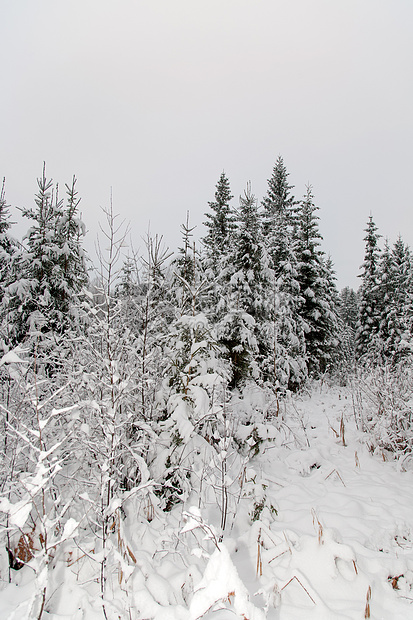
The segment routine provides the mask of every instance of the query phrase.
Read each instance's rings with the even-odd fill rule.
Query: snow
[[[358,620],[364,617],[369,591],[371,618],[401,620],[413,618],[413,470],[405,471],[381,452],[371,453],[366,437],[356,429],[351,397],[347,388],[316,387],[312,394],[286,401],[283,421],[275,419],[262,424],[257,433],[264,438],[259,454],[250,461],[246,470],[242,498],[234,500],[222,541],[218,541],[220,505],[192,496],[186,505],[178,505],[170,513],[158,514],[148,522],[137,508],[137,493],[131,494],[123,508],[127,516],[123,528],[114,533],[113,546],[107,548],[108,581],[105,608],[109,620],[122,618],[164,620],[226,620],[233,618],[248,620]],[[92,539],[80,548],[69,538],[80,536],[82,525],[69,518],[62,533],[62,554],[49,573],[49,594],[44,617],[53,620],[100,620],[104,618],[96,575],[100,551]],[[8,583],[7,558],[3,549],[1,557],[0,617],[9,620],[35,617],[36,581],[30,565],[12,573],[14,583]],[[12,504],[4,497],[0,506],[20,528],[24,526],[28,505]],[[251,522],[251,509],[253,502],[264,501],[258,520]],[[187,417],[182,402],[174,415],[183,427]],[[345,445],[340,437],[341,418],[345,428]],[[249,402],[259,402],[258,394],[250,393]],[[227,471],[232,483],[239,472]]]

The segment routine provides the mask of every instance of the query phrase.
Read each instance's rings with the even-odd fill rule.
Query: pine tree
[[[361,267],[362,271],[361,275],[362,281],[359,291],[360,302],[359,305],[359,315],[356,334],[356,351],[357,357],[366,359],[374,357],[376,348],[376,341],[379,330],[380,320],[380,305],[379,278],[380,250],[378,246],[378,241],[380,237],[377,227],[374,222],[371,215],[365,230],[366,234],[364,238],[365,244],[365,256],[364,261]]]
[[[297,243],[298,279],[303,300],[300,310],[300,315],[304,322],[305,339],[309,373],[316,375],[324,372],[331,366],[333,349],[337,343],[337,322],[336,295],[331,266],[324,258],[323,252],[319,249],[321,238],[318,226],[318,217],[315,212],[319,209],[315,205],[311,186],[309,186],[299,208],[298,239]]]

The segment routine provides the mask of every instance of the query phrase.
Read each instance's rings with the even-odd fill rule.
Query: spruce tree
[[[10,312],[7,288],[10,283],[18,279],[18,275],[16,271],[18,264],[17,258],[18,250],[17,243],[10,237],[9,232],[11,225],[9,213],[9,205],[7,205],[5,194],[5,179],[3,179],[0,195],[0,346],[7,352],[13,331],[13,326],[10,320]]]
[[[318,225],[319,218],[316,214],[318,208],[315,204],[311,186],[309,186],[299,208],[298,237],[297,243],[298,279],[303,300],[300,310],[300,315],[304,322],[305,339],[309,373],[316,375],[323,373],[331,366],[334,348],[337,344],[337,321],[336,294],[331,265],[325,260],[324,255],[319,246],[322,239]]]
[[[178,250],[177,256],[173,260],[171,265],[173,273],[171,292],[173,296],[172,302],[180,315],[189,314],[194,314],[204,308],[204,296],[207,285],[206,278],[204,274],[202,259],[192,238],[195,227],[190,227],[189,222],[189,213],[187,213],[186,223],[181,225],[181,231],[183,244]]]
[[[379,272],[379,299],[380,321],[376,343],[378,358],[383,362],[397,363],[411,349],[410,323],[408,305],[408,287],[410,268],[410,252],[399,236],[392,250],[387,240],[381,258]]]
[[[54,186],[52,179],[47,179],[44,164],[42,175],[38,180],[38,192],[35,197],[35,208],[21,208],[23,216],[30,220],[32,224],[24,238],[25,247],[16,258],[16,272],[14,281],[7,286],[8,308],[13,318],[15,343],[21,341],[30,333],[40,335],[62,334],[72,325],[76,323],[73,313],[77,296],[88,281],[84,253],[82,249],[82,240],[85,230],[78,216],[79,201],[75,187],[76,179],[74,178],[71,187],[67,186],[67,206],[64,206],[64,200],[59,198],[58,185]]]
[[[86,232],[86,228],[80,217],[79,210],[80,199],[76,187],[77,180],[74,175],[70,186],[66,184],[66,205],[58,215],[56,234],[56,240],[59,250],[59,256],[58,261],[62,279],[60,285],[60,298],[57,302],[64,315],[66,325],[70,323],[69,314],[74,311],[76,298],[88,283],[89,279],[87,269],[87,258],[82,244]]]
[[[222,260],[227,254],[230,248],[236,226],[236,215],[230,204],[233,197],[231,193],[229,181],[223,171],[216,186],[215,200],[208,203],[212,213],[209,212],[205,214],[207,218],[204,224],[208,230],[207,234],[202,240],[207,264],[212,270],[215,277],[219,275],[222,267]]]
[[[223,171],[216,186],[215,201],[209,202],[210,212],[206,213],[206,220],[204,224],[208,232],[202,240],[202,259],[208,284],[204,295],[205,310],[212,325],[221,320],[224,309],[223,300],[231,271],[229,260],[232,249],[237,222],[236,212],[230,204],[233,197],[231,193],[229,181]]]
[[[274,167],[272,176],[268,181],[268,192],[262,203],[263,211],[262,215],[264,240],[272,276],[271,311],[272,317],[269,326],[268,340],[269,344],[267,359],[262,361],[266,369],[272,368],[272,373],[267,372],[268,378],[272,374],[277,386],[295,389],[305,380],[306,374],[303,322],[299,314],[299,307],[301,303],[297,261],[295,250],[296,240],[296,224],[295,201],[291,193],[293,186],[288,183],[288,174],[282,158],[279,157]]]
[[[268,226],[275,215],[283,215],[292,225],[293,221],[293,215],[296,203],[294,198],[291,193],[293,186],[288,183],[288,173],[282,157],[279,156],[274,166],[272,175],[268,182],[268,188],[266,197],[262,200],[264,225],[264,235],[266,234]]]
[[[8,272],[13,254],[15,249],[15,245],[9,235],[9,231],[11,226],[9,211],[9,205],[7,205],[5,194],[5,180],[4,178],[0,192],[0,301],[3,295],[3,289],[4,285],[7,280]]]
[[[227,275],[228,281],[227,292],[225,298],[225,311],[218,327],[219,339],[226,346],[232,363],[233,377],[232,385],[238,387],[253,376],[257,379],[258,373],[257,360],[260,350],[264,344],[261,335],[261,327],[268,317],[268,264],[262,238],[261,224],[258,212],[257,202],[248,183],[244,196],[240,196],[240,203],[238,221],[238,226],[234,239],[233,248],[229,258],[229,263],[231,270]]]
[[[351,288],[347,286],[342,289],[340,293],[340,298],[339,311],[340,317],[346,326],[350,327],[353,331],[356,329],[358,317],[358,300],[356,292]]]
[[[379,279],[380,257],[381,253],[378,244],[380,236],[376,225],[373,220],[372,216],[370,216],[365,230],[366,234],[364,238],[365,244],[365,254],[364,261],[361,267],[362,271],[361,276],[362,282],[359,291],[359,315],[356,334],[356,356],[365,360],[374,358],[377,347],[377,336],[379,331],[380,319],[380,302]]]

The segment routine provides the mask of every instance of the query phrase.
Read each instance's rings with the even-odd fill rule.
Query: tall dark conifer
[[[267,222],[271,220],[275,215],[285,215],[291,222],[291,217],[296,203],[291,191],[294,187],[288,183],[288,173],[282,157],[279,156],[274,166],[271,178],[268,181],[268,188],[266,197],[262,200],[264,224],[264,235],[267,227]]]
[[[366,234],[364,238],[365,244],[365,254],[364,261],[361,267],[362,271],[361,276],[362,282],[359,291],[360,300],[359,309],[359,317],[357,325],[356,340],[356,353],[359,359],[374,356],[376,350],[376,346],[375,342],[379,331],[380,319],[380,299],[379,284],[380,250],[378,244],[380,236],[376,225],[373,220],[372,216],[370,216],[365,230]]]
[[[76,298],[88,280],[82,241],[86,229],[79,218],[78,209],[79,201],[75,187],[76,179],[74,178],[71,186],[67,186],[67,206],[64,205],[64,200],[59,198],[58,185],[54,186],[52,179],[47,179],[44,165],[42,175],[38,180],[38,192],[35,196],[35,209],[22,209],[23,216],[31,220],[31,226],[25,236],[25,249],[19,252],[16,279],[8,285],[9,309],[14,317],[14,340],[18,342],[24,339],[30,332],[34,334],[47,333],[61,334],[75,323],[73,312],[75,306]]]
[[[298,279],[303,300],[300,310],[300,314],[304,322],[307,359],[309,372],[315,375],[325,372],[331,365],[334,349],[337,344],[337,312],[336,303],[337,295],[335,291],[334,278],[331,266],[320,249],[321,236],[318,225],[319,218],[316,214],[318,208],[315,204],[311,186],[308,186],[305,196],[300,205],[298,212],[299,217],[298,226],[297,255],[298,263]]]
[[[236,226],[236,215],[230,204],[233,197],[231,193],[229,181],[223,171],[216,186],[215,200],[208,203],[211,211],[205,214],[207,219],[204,223],[208,231],[206,236],[202,240],[208,265],[212,270],[215,276],[219,275],[222,265],[221,265],[223,257],[228,253]]]
[[[9,235],[9,231],[11,227],[9,211],[9,205],[7,205],[5,194],[5,178],[3,181],[0,192],[0,302],[3,297],[4,291],[4,287],[8,281],[11,263],[13,254],[16,248],[15,244]]]
[[[230,270],[227,276],[228,282],[225,300],[225,311],[218,327],[220,341],[226,346],[232,363],[233,375],[233,386],[239,387],[248,377],[257,376],[258,371],[256,362],[262,345],[260,327],[267,317],[268,297],[268,279],[266,254],[262,239],[261,224],[258,212],[257,202],[248,183],[244,196],[240,196],[239,222],[229,260]]]

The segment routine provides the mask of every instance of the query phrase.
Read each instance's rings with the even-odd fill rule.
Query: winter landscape
[[[337,290],[332,260],[321,251],[318,210],[310,185],[298,200],[282,156],[277,157],[264,199],[258,201],[248,185],[237,203],[232,196],[229,178],[222,172],[206,210],[202,239],[195,244],[189,216],[181,227],[181,248],[169,251],[160,236],[147,237],[143,254],[127,245],[128,230],[110,206],[104,213],[95,268],[83,250],[84,231],[75,177],[63,196],[43,166],[33,206],[22,211],[29,228],[21,241],[14,239],[5,183],[0,199],[1,335],[0,367],[2,443],[1,451],[0,610],[4,619],[98,620],[303,619],[413,618],[413,483],[412,254],[402,238],[383,243],[371,215],[364,230],[365,250],[359,290]]]
[[[406,0],[24,0],[2,0],[0,12],[0,620],[413,620],[413,211],[412,206],[413,2]]]

